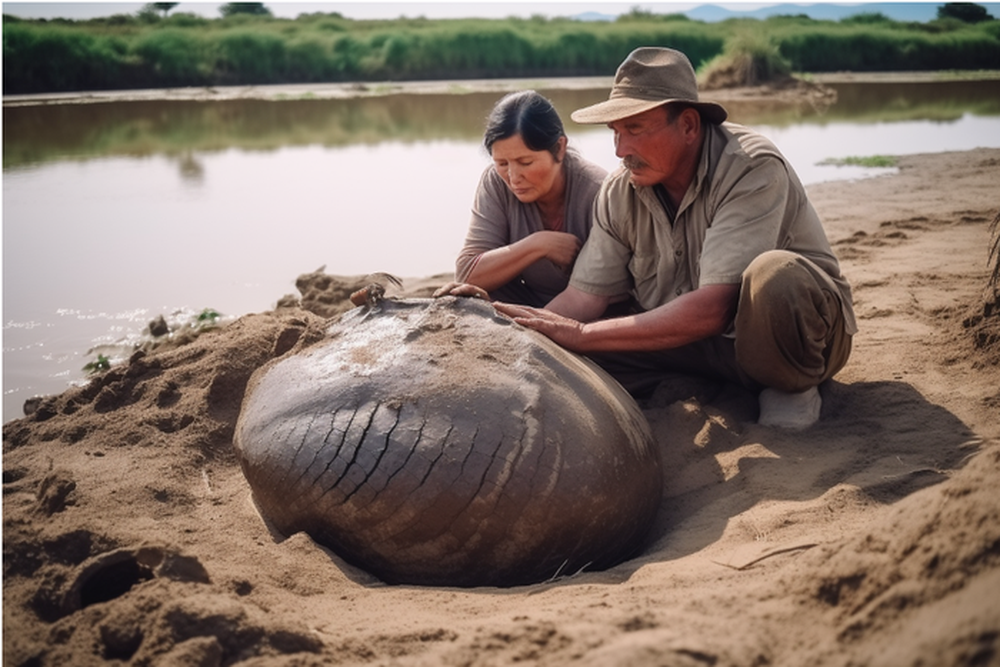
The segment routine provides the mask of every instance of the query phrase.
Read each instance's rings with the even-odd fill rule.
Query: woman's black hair
[[[543,96],[532,90],[509,93],[498,101],[488,117],[484,134],[484,146],[492,155],[492,146],[496,141],[519,135],[530,150],[537,151],[548,150],[559,160],[559,140],[565,133],[561,119],[551,102]]]

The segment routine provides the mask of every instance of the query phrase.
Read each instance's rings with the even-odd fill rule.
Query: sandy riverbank
[[[578,90],[611,89],[613,76],[583,77],[516,79],[487,79],[394,82],[313,83],[236,86],[227,86],[91,91],[3,96],[4,106],[167,100],[212,101],[247,99],[269,100],[308,99],[343,99],[401,94],[456,94],[476,92],[507,92],[526,89],[547,90],[561,89]],[[954,80],[1000,80],[1000,70],[990,71],[946,72],[846,72],[803,75],[803,80],[819,86],[838,83],[932,82]],[[719,102],[738,101],[763,97],[793,99],[802,95],[802,89],[778,90],[759,87],[729,88],[704,92],[703,97]]]
[[[997,215],[1000,150],[901,157],[897,175],[809,188],[854,288],[861,328],[849,366],[825,388],[822,423],[798,434],[757,426],[755,398],[739,390],[679,377],[645,406],[668,473],[651,545],[640,557],[605,572],[585,573],[549,584],[506,589],[387,587],[302,535],[273,535],[254,510],[248,487],[232,455],[229,442],[248,375],[264,361],[318,335],[324,318],[297,307],[252,315],[184,346],[140,357],[89,385],[42,402],[33,415],[4,427],[4,664],[17,665],[91,665],[118,659],[129,665],[848,665],[987,665],[1000,661],[1000,388],[997,315],[982,319],[990,221]],[[302,283],[305,305],[328,316],[345,280],[313,275]],[[425,294],[446,275],[405,285],[408,294]]]

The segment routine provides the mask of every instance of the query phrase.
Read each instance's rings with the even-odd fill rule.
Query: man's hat
[[[724,121],[728,114],[724,107],[715,103],[699,101],[695,74],[691,63],[683,53],[669,48],[651,47],[642,47],[633,51],[618,68],[613,86],[608,100],[574,111],[570,117],[576,122],[584,124],[605,124],[638,114],[670,102],[684,102],[698,109],[707,121],[718,124]]]

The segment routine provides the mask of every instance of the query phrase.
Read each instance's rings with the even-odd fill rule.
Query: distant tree
[[[260,16],[272,16],[272,12],[262,2],[229,2],[221,6],[219,10],[223,17],[227,17],[239,14],[255,15]]]
[[[615,19],[618,22],[648,21],[657,17],[651,10],[645,9],[639,6],[632,6],[629,12],[621,14]]]
[[[155,2],[153,3],[148,3],[146,7],[153,10],[162,12],[164,19],[170,11],[180,3],[174,2]]]
[[[845,24],[862,24],[860,25],[873,24],[889,23],[893,20],[881,12],[862,12],[862,13],[851,15],[839,21]]]
[[[951,2],[939,6],[937,10],[937,19],[953,18],[968,23],[976,23],[994,19],[994,17],[988,13],[985,7],[971,2]]]
[[[143,23],[148,24],[156,24],[162,20],[157,10],[152,3],[146,3],[136,14],[137,18]]]

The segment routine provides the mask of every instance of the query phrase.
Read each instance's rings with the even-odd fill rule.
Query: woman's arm
[[[563,269],[571,266],[582,244],[574,234],[550,231],[541,231],[532,234],[516,242],[484,252],[477,257],[464,281],[490,291],[498,288],[517,278],[528,266],[542,259],[548,259]]]

